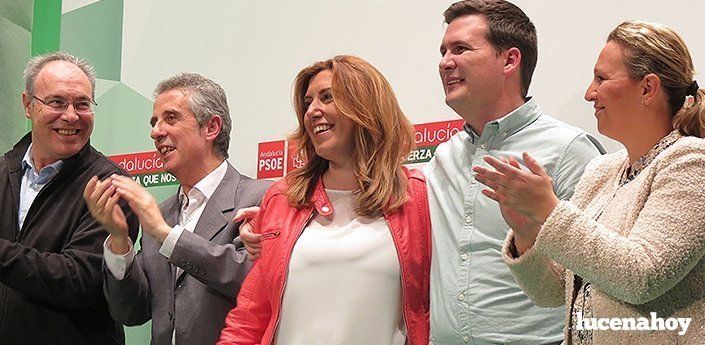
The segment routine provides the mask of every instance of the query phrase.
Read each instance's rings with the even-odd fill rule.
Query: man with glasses
[[[89,138],[93,128],[95,102],[94,97],[95,78],[92,66],[80,59],[62,52],[38,56],[30,60],[24,72],[25,91],[21,94],[26,116],[31,121],[31,131],[0,159],[0,294],[0,344],[124,344],[123,328],[112,320],[102,293],[102,245],[107,235],[105,229],[90,214],[82,197],[83,188],[93,175],[103,179],[113,174],[127,174],[89,144]],[[137,219],[126,205],[121,205],[130,234],[134,238],[137,232]]]
[[[51,108],[57,113],[61,113],[66,111],[71,103],[66,100],[62,98],[55,98],[44,100],[32,95],[33,99],[40,102],[45,105],[49,106]],[[79,99],[72,103],[76,114],[83,115],[93,115],[93,106],[97,106],[96,102],[90,99]]]

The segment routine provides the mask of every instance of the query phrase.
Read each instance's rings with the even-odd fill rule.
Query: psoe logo
[[[684,335],[687,331],[692,318],[658,318],[656,312],[650,312],[650,318],[643,317],[633,318],[583,318],[582,312],[577,314],[576,330],[609,330],[618,331],[622,330],[627,331],[661,331],[668,330],[673,331],[678,330],[678,335]]]

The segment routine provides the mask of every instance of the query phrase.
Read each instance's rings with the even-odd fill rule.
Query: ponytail
[[[681,110],[674,116],[673,121],[674,128],[679,130],[684,135],[696,136],[702,139],[705,135],[705,89],[698,88],[694,81],[696,88],[691,92],[693,99],[689,102],[687,98],[685,104]]]

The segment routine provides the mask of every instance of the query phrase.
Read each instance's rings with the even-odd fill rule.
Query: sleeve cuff
[[[532,259],[536,255],[534,249],[535,245],[529,248],[525,251],[518,255],[519,254],[513,251],[517,249],[516,248],[514,242],[514,232],[510,229],[504,242],[501,250],[503,258],[506,264],[511,265],[509,266],[520,264]]]
[[[164,256],[169,259],[173,252],[177,242],[182,233],[184,229],[181,225],[175,225],[167,236],[162,244],[159,250],[160,254]]]
[[[110,248],[111,236],[108,236],[104,242],[103,248],[104,257],[106,266],[111,275],[118,280],[122,280],[133,263],[135,254],[132,240],[128,238],[129,242],[129,249],[127,253],[121,255],[119,254],[115,254]]]

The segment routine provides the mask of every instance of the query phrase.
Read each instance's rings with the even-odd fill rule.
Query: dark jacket
[[[111,319],[102,292],[102,246],[107,234],[106,230],[91,216],[83,199],[83,189],[90,178],[95,175],[102,179],[115,173],[128,174],[88,144],[77,154],[67,159],[61,170],[39,193],[27,213],[20,232],[18,220],[19,196],[23,173],[21,161],[31,141],[31,132],[0,159],[0,282],[0,344],[125,344],[122,327]],[[123,205],[134,240],[138,229],[136,217]]]
[[[284,178],[278,182],[265,194],[257,221],[257,232],[261,233],[262,247],[261,255],[246,278],[237,300],[237,306],[228,313],[218,344],[260,344],[267,345],[272,344],[275,337],[292,252],[297,240],[309,222],[316,214],[329,215],[334,212],[320,178],[311,194],[311,206],[298,209],[290,206],[286,193],[288,187]],[[384,217],[390,229],[399,260],[401,276],[402,311],[407,331],[406,343],[412,345],[425,345],[429,343],[429,295],[431,252],[430,223],[425,179],[421,171],[403,168],[408,180],[407,194],[410,198],[402,207]]]

